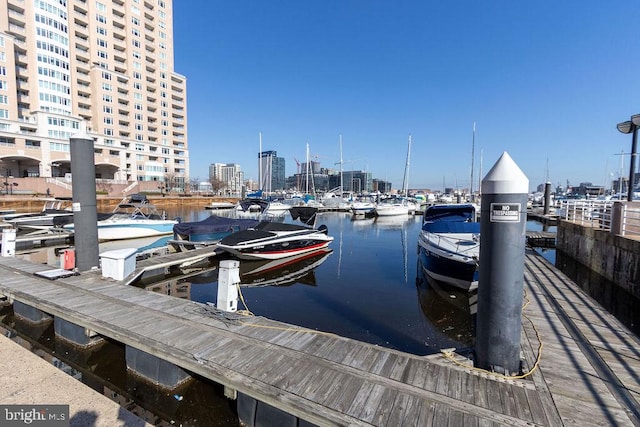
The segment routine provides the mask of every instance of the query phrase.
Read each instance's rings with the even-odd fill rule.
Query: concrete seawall
[[[640,241],[615,235],[607,231],[577,224],[563,220],[558,222],[556,245],[557,249],[619,286],[636,297],[640,299]]]

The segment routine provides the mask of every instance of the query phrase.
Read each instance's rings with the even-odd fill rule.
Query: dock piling
[[[74,237],[77,255],[76,260],[76,266],[79,271],[87,271],[99,267],[97,219],[97,204],[95,180],[94,145],[93,139],[84,133],[74,134],[70,139],[71,169],[73,184],[72,188],[73,200]]]
[[[526,219],[526,206],[529,180],[505,151],[482,181],[480,252],[480,276],[479,274],[476,350],[477,361],[480,368],[510,375],[520,371],[520,341],[524,275]]]

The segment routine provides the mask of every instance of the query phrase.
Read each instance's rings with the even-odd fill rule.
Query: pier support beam
[[[94,144],[93,139],[85,134],[81,133],[71,136],[70,141],[71,169],[73,184],[72,188],[73,198],[74,240],[76,248],[76,266],[79,271],[88,271],[99,266],[98,234],[97,229],[97,204],[95,179]]]
[[[478,290],[478,300],[476,348],[477,364],[480,368],[510,375],[520,371],[520,338],[521,334],[526,230],[526,206],[529,180],[505,151],[482,181],[480,260],[480,270]]]
[[[242,393],[238,393],[237,406],[237,412],[241,425],[249,427],[266,426],[271,426],[310,427],[315,425],[265,403],[255,399]]]
[[[127,367],[142,377],[159,386],[168,389],[174,389],[192,378],[189,374],[181,368],[167,361],[150,354],[143,351],[127,345],[125,351],[125,358]]]
[[[54,318],[54,329],[56,336],[60,337],[80,347],[87,348],[102,343],[104,339],[92,331],[58,317]]]
[[[53,318],[50,315],[38,309],[28,305],[19,301],[14,301],[13,306],[13,310],[16,315],[32,323],[41,323],[50,321]]]

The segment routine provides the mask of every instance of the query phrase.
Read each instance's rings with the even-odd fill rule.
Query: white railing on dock
[[[559,218],[586,226],[608,231],[617,235],[628,237],[640,237],[640,202],[612,201],[590,200],[569,200],[563,202],[561,208],[557,212]]]

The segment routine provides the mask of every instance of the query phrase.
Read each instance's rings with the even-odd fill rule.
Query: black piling
[[[74,239],[76,251],[76,268],[80,271],[87,271],[99,267],[99,256],[97,222],[97,206],[95,176],[94,147],[93,139],[85,134],[81,133],[70,137],[70,146],[71,162],[74,227]]]
[[[509,155],[505,152],[482,180],[480,261],[476,342],[477,364],[480,368],[506,374],[513,374],[520,372],[520,344],[524,273],[526,226],[526,207],[528,188],[528,180]]]

